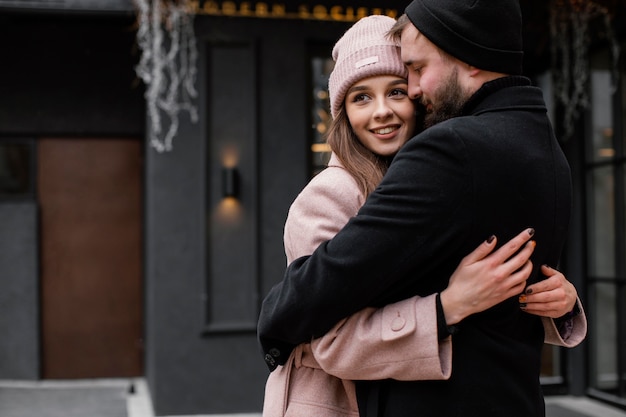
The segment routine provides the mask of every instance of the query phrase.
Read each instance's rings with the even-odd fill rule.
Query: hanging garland
[[[141,58],[135,69],[137,74],[147,86],[145,94],[148,117],[150,122],[148,135],[151,146],[159,152],[171,151],[173,147],[173,140],[178,131],[180,112],[187,112],[194,124],[199,118],[194,100],[198,94],[195,88],[197,53],[196,41],[193,28],[194,15],[191,10],[188,0],[134,0],[137,10],[138,29],[137,34],[137,42],[141,52]]]
[[[563,134],[562,140],[567,140],[573,136],[576,122],[583,111],[587,109],[590,103],[588,92],[588,83],[590,70],[589,49],[592,39],[589,29],[590,22],[595,19],[601,19],[604,30],[604,37],[610,44],[613,67],[612,71],[614,88],[616,88],[619,71],[619,60],[620,48],[613,31],[611,21],[612,17],[608,8],[590,0],[551,0],[550,9],[550,22],[552,69],[554,80],[555,99],[563,106],[563,116],[562,120]]]

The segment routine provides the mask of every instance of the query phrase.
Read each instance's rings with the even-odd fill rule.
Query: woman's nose
[[[374,117],[379,118],[384,118],[392,114],[392,111],[390,107],[387,103],[386,100],[378,100],[376,106],[374,114]]]

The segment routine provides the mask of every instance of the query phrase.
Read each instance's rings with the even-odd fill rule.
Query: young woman
[[[368,308],[340,322],[326,335],[296,348],[285,365],[279,367],[271,373],[267,383],[263,413],[264,417],[300,416],[359,416],[353,380],[393,378],[403,380],[448,379],[451,372],[452,339],[449,327],[504,300],[522,293],[532,268],[529,258],[534,248],[530,229],[520,234],[495,252],[496,238],[490,238],[464,259],[450,279],[449,286],[439,294],[412,298],[380,308]],[[398,47],[385,36],[396,21],[386,16],[370,16],[360,20],[338,41],[333,50],[334,67],[329,84],[333,120],[327,139],[333,152],[327,167],[306,186],[291,206],[284,230],[285,248],[288,262],[311,253],[321,243],[332,238],[357,212],[369,194],[381,180],[392,157],[414,134],[418,118],[416,105],[408,98],[406,71],[400,59]],[[543,267],[547,279],[528,288],[521,307],[534,314],[545,316],[546,342],[573,347],[584,338],[586,327],[585,315],[578,315],[560,334],[551,317],[562,317],[577,301],[576,289],[558,271]]]

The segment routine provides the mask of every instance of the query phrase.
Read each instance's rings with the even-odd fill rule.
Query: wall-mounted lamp
[[[222,170],[222,197],[237,197],[238,191],[238,175],[236,167],[223,167]]]

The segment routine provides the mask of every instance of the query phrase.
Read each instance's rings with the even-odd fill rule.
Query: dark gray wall
[[[37,213],[35,202],[0,202],[0,269],[1,273],[0,284],[0,335],[0,379],[35,379],[39,377],[39,318]]]

